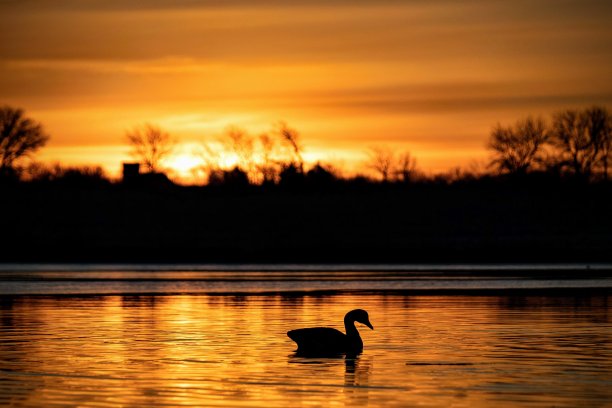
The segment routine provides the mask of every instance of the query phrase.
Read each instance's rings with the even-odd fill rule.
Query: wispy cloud
[[[0,44],[0,58],[132,59],[176,56],[242,62],[295,60],[302,61],[354,61],[371,60],[402,61],[420,59],[448,58],[536,56],[552,52],[576,53],[588,48],[591,52],[606,53],[611,38],[609,23],[612,7],[600,2],[589,4],[575,1],[526,3],[488,2],[407,2],[391,7],[392,3],[366,2],[368,8],[352,6],[347,2],[330,2],[335,8],[316,7],[320,2],[297,2],[309,6],[307,10],[297,10],[283,5],[253,6],[251,2],[236,2],[236,7],[208,8],[213,2],[180,2],[171,7],[174,2],[104,2],[78,1],[76,8],[59,7],[72,2],[44,2],[50,10],[45,10],[32,6],[4,12],[5,19],[0,30],[3,40]],[[168,5],[169,10],[138,10],[152,5]],[[105,7],[124,9],[113,12],[103,12]]]
[[[65,10],[120,10],[191,9],[211,8],[280,7],[329,7],[347,7],[414,6],[424,6],[430,4],[445,6],[458,3],[453,0],[306,0],[296,0],[289,2],[285,0],[56,0],[52,1],[44,0],[4,0],[0,5],[0,7],[8,10],[41,8]],[[608,10],[612,9],[608,0],[541,0],[537,2],[526,0],[516,0],[512,4],[523,9],[534,10],[548,8],[553,12],[586,8],[597,11]],[[496,3],[496,0],[469,0],[463,3],[467,5],[479,5]],[[508,3],[498,0],[497,3]]]

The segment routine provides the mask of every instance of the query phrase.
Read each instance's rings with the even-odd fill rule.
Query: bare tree
[[[163,131],[160,127],[150,124],[144,124],[144,125],[126,133],[126,138],[133,149],[131,153],[135,158],[140,159],[150,172],[155,172],[159,171],[161,162],[170,155],[174,148],[175,142],[167,132]]]
[[[567,110],[554,114],[551,144],[557,149],[559,166],[570,170],[573,175],[582,179],[590,179],[600,170],[607,178],[608,166],[610,159],[610,116],[605,108],[595,107],[583,111],[575,110]]]
[[[595,164],[596,170],[601,173],[604,179],[608,180],[609,166],[612,161],[612,116],[605,108],[595,106],[585,110],[583,114],[590,138],[594,146],[593,149],[597,151],[597,163]]]
[[[215,179],[217,175],[221,174],[221,157],[222,155],[220,147],[204,141],[200,144],[199,148],[194,150],[194,155],[199,157],[203,163],[196,167],[193,172],[195,177],[203,179],[207,183],[211,184],[211,180]]]
[[[13,170],[17,160],[34,152],[47,143],[49,136],[45,133],[41,124],[29,118],[25,117],[22,109],[5,106],[0,109],[0,175]]]
[[[379,174],[383,182],[387,182],[393,174],[394,163],[395,161],[395,156],[392,150],[388,147],[376,146],[369,147],[368,153],[369,159],[366,166],[373,170]]]
[[[229,126],[225,132],[225,138],[223,142],[227,150],[231,152],[236,156],[237,162],[237,167],[253,177],[252,173],[254,166],[255,142],[254,138],[248,134],[245,130],[235,126]]]
[[[416,166],[416,159],[412,156],[410,152],[406,151],[405,152],[401,152],[397,158],[396,169],[395,171],[398,179],[405,183],[409,183],[414,177],[417,169]]]
[[[295,166],[299,173],[303,173],[304,167],[304,162],[302,154],[303,152],[303,147],[301,144],[299,134],[295,129],[291,128],[284,122],[280,122],[278,132],[283,142],[288,145],[292,153],[292,164]]]
[[[493,153],[494,157],[491,164],[501,172],[507,172],[511,174],[524,174],[531,170],[538,165],[542,163],[544,154],[543,147],[549,138],[549,133],[546,128],[546,124],[542,118],[537,118],[529,117],[525,119],[517,121],[513,126],[504,127],[499,124],[492,130],[490,139],[487,146]]]
[[[276,149],[276,145],[275,140],[267,134],[261,134],[259,137],[259,142],[261,158],[260,164],[258,165],[258,169],[261,175],[262,183],[276,183],[278,176],[278,165],[274,158],[274,154]]]

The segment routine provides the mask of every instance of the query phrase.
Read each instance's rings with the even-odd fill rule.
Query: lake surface
[[[559,279],[547,270],[535,280],[506,273],[501,277],[483,270],[461,270],[460,274],[427,270],[326,270],[303,268],[263,271],[216,270],[152,267],[0,267],[0,406],[270,406],[455,406],[462,407],[515,406],[606,406],[612,399],[612,299],[609,278],[599,273],[580,279]],[[343,315],[354,307],[367,309],[375,330],[358,325],[366,348],[357,359],[299,357],[294,355],[295,345],[285,334],[290,329],[322,325],[342,329]],[[453,294],[435,294],[438,287],[454,290]],[[485,296],[472,290],[495,290]]]
[[[563,290],[612,289],[612,264],[533,265],[292,265],[288,264],[274,265],[104,265],[88,264],[58,265],[36,264],[26,265],[0,264],[0,295],[53,294],[131,294],[270,293],[340,291],[362,292],[366,291],[387,292],[394,291],[427,292],[454,291]]]

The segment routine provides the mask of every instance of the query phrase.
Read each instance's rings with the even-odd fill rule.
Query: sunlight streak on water
[[[609,296],[413,296],[381,294],[281,295],[69,296],[3,296],[0,311],[0,405],[24,406],[77,405],[83,406],[160,405],[232,406],[441,406],[500,406],[521,404],[531,406],[604,406],[612,397],[612,322]],[[368,309],[375,331],[360,327],[366,350],[356,360],[302,358],[294,355],[295,346],[284,333],[293,328],[324,325],[340,328],[344,312],[357,307]]]

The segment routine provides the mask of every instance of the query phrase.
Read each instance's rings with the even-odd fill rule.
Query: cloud
[[[394,97],[370,99],[357,97],[339,101],[330,101],[316,104],[320,107],[332,107],[337,110],[365,113],[372,115],[382,114],[437,114],[497,111],[520,108],[542,110],[543,107],[551,107],[558,109],[565,107],[578,105],[582,106],[595,104],[612,105],[612,92],[569,94],[564,93],[556,94],[542,94],[535,92],[529,95],[521,95],[480,96],[467,93],[460,96],[456,95],[447,97],[430,97],[426,96],[414,97]]]
[[[30,10],[37,8],[60,10],[123,11],[133,10],[138,11],[148,10],[189,9],[232,8],[253,8],[282,7],[286,8],[303,7],[378,7],[382,5],[391,6],[399,6],[409,4],[426,4],[426,0],[379,0],[375,1],[369,0],[295,0],[291,1],[281,0],[160,0],[56,0],[52,2],[45,0],[5,0],[0,6],[8,10]],[[453,2],[450,0],[436,0],[441,4]]]
[[[195,59],[121,60],[26,60],[6,61],[0,65],[0,99],[12,100],[46,101],[56,106],[77,106],[84,103],[105,106],[166,104],[174,106],[196,102],[202,107],[240,111],[247,109],[269,111],[284,107],[294,111],[343,115],[357,114],[374,116],[380,115],[441,114],[465,112],[499,111],[518,108],[529,109],[551,108],[598,103],[612,104],[612,87],[604,74],[598,79],[591,76],[577,77],[569,85],[565,76],[542,78],[536,73],[511,77],[511,70],[504,75],[479,71],[471,73],[435,72],[428,76],[425,72],[431,65],[406,76],[401,64],[392,68],[384,65],[364,66],[341,64],[318,65],[246,66],[211,63]]]
[[[281,0],[56,0],[52,1],[44,0],[5,0],[0,4],[0,8],[8,10],[31,10],[35,8],[41,9],[68,10],[90,10],[94,11],[113,10],[119,11],[134,10],[138,11],[147,10],[190,9],[223,8],[255,8],[278,7],[290,8],[297,7],[344,7],[417,6],[432,4],[443,6],[457,3],[453,0],[312,0],[295,0],[291,1]],[[599,12],[611,9],[609,0],[542,0],[535,2],[528,0],[517,0],[512,3],[513,8],[532,10],[547,9],[549,13],[565,12],[569,10],[579,10],[585,8]],[[463,2],[467,5],[479,5],[497,3],[494,0],[470,0]],[[506,2],[498,0],[497,4]]]
[[[591,52],[606,53],[612,38],[608,17],[612,8],[609,3],[568,1],[508,4],[500,1],[478,1],[460,3],[443,1],[373,2],[358,2],[369,7],[358,7],[347,1],[323,2],[334,5],[332,10],[316,1],[280,2],[269,1],[253,6],[253,2],[231,1],[232,7],[215,7],[222,2],[208,1],[141,1],[137,2],[111,1],[44,2],[28,1],[1,3],[18,9],[7,9],[0,33],[3,40],[0,44],[0,59],[42,58],[75,59],[116,59],[188,57],[221,61],[247,62],[252,61],[402,61],[453,58],[506,58],[556,53],[571,54],[583,52],[585,45]],[[309,6],[303,10],[295,10],[295,4]]]

